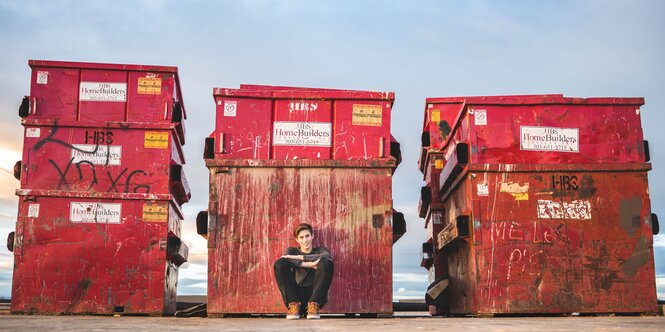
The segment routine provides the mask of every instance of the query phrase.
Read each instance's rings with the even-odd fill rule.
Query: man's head
[[[293,233],[295,238],[299,245],[301,250],[307,251],[311,250],[313,237],[312,230],[312,225],[305,223],[301,223],[295,228]]]

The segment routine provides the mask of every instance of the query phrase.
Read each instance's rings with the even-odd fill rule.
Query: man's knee
[[[285,258],[280,258],[276,260],[273,267],[274,267],[274,270],[278,270],[289,267],[288,262]]]
[[[319,268],[326,270],[333,270],[334,266],[333,261],[325,258],[322,258],[319,263]]]

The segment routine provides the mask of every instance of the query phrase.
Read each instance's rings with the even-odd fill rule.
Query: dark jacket
[[[295,259],[286,259],[293,267],[296,284],[301,287],[307,287],[313,285],[314,274],[314,270],[309,268],[301,268],[303,261]],[[287,247],[283,255],[304,255],[304,261],[309,262],[315,261],[319,259],[327,259],[332,261],[332,256],[328,250],[323,246],[313,248],[311,252],[308,254],[303,253],[298,247]]]

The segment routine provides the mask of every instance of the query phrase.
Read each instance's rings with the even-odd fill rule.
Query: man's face
[[[299,232],[297,237],[296,238],[301,250],[309,251],[312,247],[313,236],[309,230],[305,229]]]

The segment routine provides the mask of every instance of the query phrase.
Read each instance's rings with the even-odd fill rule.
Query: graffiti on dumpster
[[[551,180],[551,184],[553,189],[565,191],[572,190],[578,190],[579,186],[577,182],[578,180],[577,176],[573,175],[552,175]]]
[[[583,200],[576,200],[569,202],[560,202],[548,200],[538,200],[538,218],[545,219],[573,219],[586,220],[591,219],[591,205],[589,201]]]
[[[68,180],[67,182],[67,177],[71,170],[73,165],[75,165],[78,176],[78,180],[85,180],[86,178],[90,180],[88,190],[92,189],[99,184],[96,170],[94,167],[94,163],[88,160],[81,160],[75,163],[74,162],[74,157],[72,157],[64,168],[59,167],[54,160],[49,159],[49,163],[53,166],[58,173],[60,178],[57,188],[63,188],[70,189]],[[120,192],[118,187],[119,185],[123,193],[139,193],[137,192],[149,193],[151,187],[147,184],[131,184],[131,180],[135,177],[140,176],[147,176],[147,174],[144,170],[138,169],[132,171],[128,173],[129,169],[124,167],[115,177],[110,171],[106,171],[106,175],[110,181],[110,185],[106,191],[109,192]],[[84,173],[82,165],[88,165],[91,172],[89,177],[84,175]],[[127,173],[125,180],[121,183],[120,179]]]
[[[99,181],[95,165],[110,166],[119,166],[121,159],[121,146],[114,146],[108,145],[112,142],[113,136],[111,132],[94,132],[90,134],[86,130],[86,142],[90,137],[96,144],[71,144],[61,140],[54,138],[59,128],[56,122],[52,127],[49,135],[35,144],[34,149],[37,152],[47,144],[55,143],[66,147],[72,150],[71,157],[66,165],[58,165],[54,159],[48,159],[49,163],[56,171],[60,178],[56,188],[70,188],[67,176],[73,171],[72,166],[75,166],[79,181],[89,180],[89,187],[85,190],[90,190],[99,185]],[[105,190],[108,192],[119,192],[119,187],[125,193],[136,193],[140,192],[149,193],[151,187],[147,184],[141,184],[135,185],[131,184],[131,180],[136,177],[149,175],[144,170],[140,169],[131,170],[128,168],[123,168],[115,175],[109,170],[106,171],[106,175],[110,181],[110,186]],[[84,172],[85,168],[91,169],[89,175]],[[101,141],[107,142],[107,145],[99,145]],[[126,175],[124,182],[119,181]],[[89,167],[82,167],[86,165]]]
[[[502,241],[508,241],[515,244],[552,244],[558,241],[568,243],[572,242],[567,234],[568,229],[566,225],[562,223],[557,225],[551,225],[543,224],[543,221],[536,221],[525,223],[520,223],[513,221],[499,221],[493,223],[491,231],[493,241],[501,240]]]

